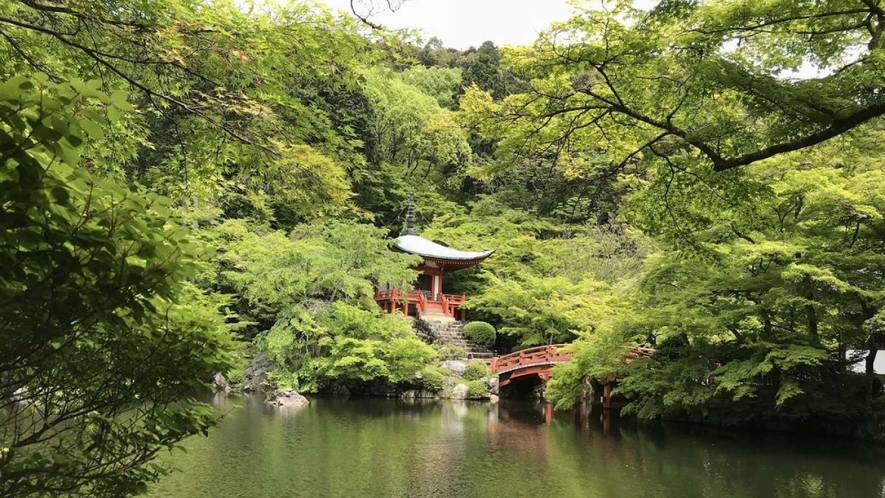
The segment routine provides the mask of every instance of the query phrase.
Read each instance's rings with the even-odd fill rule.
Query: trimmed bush
[[[421,383],[424,389],[434,392],[440,391],[443,389],[445,380],[445,375],[442,373],[435,367],[426,367],[421,373]]]
[[[438,350],[440,359],[444,361],[447,360],[463,360],[466,356],[466,350],[458,346],[446,344],[440,346]]]
[[[464,334],[469,340],[483,347],[490,348],[494,346],[496,339],[496,330],[492,325],[486,322],[478,321],[468,323],[464,327]]]
[[[467,364],[466,369],[462,376],[466,380],[470,381],[479,380],[487,376],[488,376],[488,369],[485,363],[476,361],[473,361]]]
[[[467,383],[468,390],[468,397],[471,399],[479,399],[488,397],[488,392],[487,388],[485,384],[482,380],[474,380]]]

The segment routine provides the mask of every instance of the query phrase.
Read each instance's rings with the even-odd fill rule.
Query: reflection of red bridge
[[[493,358],[490,367],[491,371],[498,376],[500,387],[506,386],[516,379],[535,376],[546,382],[551,376],[552,369],[555,365],[571,361],[573,353],[562,351],[568,344],[557,344],[526,349],[509,354]],[[624,362],[628,364],[637,358],[651,356],[655,350],[651,348],[639,347],[632,347],[624,358]],[[609,407],[611,385],[617,379],[613,376],[604,381],[603,405]]]

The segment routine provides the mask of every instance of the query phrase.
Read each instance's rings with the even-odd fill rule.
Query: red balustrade
[[[493,358],[490,367],[491,371],[497,375],[534,366],[570,362],[573,357],[573,353],[562,351],[567,344],[557,344],[530,348]],[[654,348],[634,347],[624,357],[625,363],[630,364],[634,359],[651,356],[655,352]]]
[[[393,290],[376,291],[374,298],[384,308],[391,313],[395,311],[398,303],[402,304],[404,313],[407,313],[409,304],[414,304],[419,312],[426,312],[427,304],[427,299],[423,292],[415,290],[405,291]]]
[[[493,373],[500,374],[534,365],[560,363],[567,362],[572,359],[572,354],[563,352],[562,349],[567,344],[558,344],[525,349],[517,352],[492,358],[491,369]]]
[[[428,302],[436,302],[440,303],[443,313],[449,316],[455,317],[457,309],[461,308],[461,320],[465,318],[464,313],[464,309],[460,307],[466,302],[466,295],[437,294],[437,301],[429,300],[423,291],[415,290],[406,291],[392,290],[376,291],[374,298],[383,308],[389,312],[393,313],[401,302],[403,306],[408,306],[408,304],[414,304],[419,313],[427,312]]]

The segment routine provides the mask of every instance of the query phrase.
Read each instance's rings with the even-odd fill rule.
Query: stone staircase
[[[467,354],[467,359],[472,359],[490,362],[493,356],[492,352],[468,340],[464,335],[464,322],[458,321],[451,317],[446,315],[440,311],[439,316],[434,313],[422,313],[420,318],[425,321],[431,330],[431,334],[436,343],[442,344],[456,346],[464,349]]]

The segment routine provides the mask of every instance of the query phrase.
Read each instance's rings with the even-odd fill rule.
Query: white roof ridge
[[[433,259],[439,259],[463,261],[469,261],[483,259],[488,257],[496,251],[492,250],[474,252],[462,251],[450,248],[417,235],[406,234],[401,236],[396,239],[395,247],[400,250],[409,253]]]

